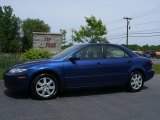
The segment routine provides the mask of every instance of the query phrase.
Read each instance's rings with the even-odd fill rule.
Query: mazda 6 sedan
[[[65,89],[70,88],[79,88],[96,87],[100,87],[120,85],[124,86],[131,91],[135,92],[140,91],[144,83],[149,80],[154,76],[154,72],[152,68],[152,63],[151,59],[142,57],[139,56],[128,49],[122,46],[110,44],[102,44],[90,44],[76,45],[68,48],[58,54],[47,60],[34,61],[16,65],[9,68],[4,74],[4,81],[5,85],[8,89],[22,91],[26,91],[30,93],[35,97],[41,99],[48,99],[56,97],[59,92]]]

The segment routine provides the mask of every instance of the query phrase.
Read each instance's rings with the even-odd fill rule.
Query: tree
[[[16,17],[13,13],[13,8],[12,10],[11,6],[0,6],[0,51],[5,52],[15,52],[19,49],[20,45],[20,32],[21,22],[20,18]],[[15,45],[16,47],[16,48],[14,47]]]
[[[23,45],[23,51],[26,50],[30,50],[28,49],[32,48],[32,43],[33,45],[32,38],[32,33],[35,32],[50,32],[50,28],[47,23],[46,25],[44,22],[44,21],[37,19],[26,19],[25,21],[24,19],[22,26],[23,36],[22,45],[23,43],[22,47]]]
[[[138,44],[134,44],[132,45],[122,45],[126,47],[127,47],[127,48],[132,50],[135,51],[141,50],[141,46],[137,45]]]
[[[73,35],[74,41],[80,43],[80,42],[85,43],[83,42],[94,43],[98,43],[107,42],[107,39],[103,36],[107,34],[107,30],[105,25],[103,25],[102,20],[98,20],[93,16],[92,16],[88,18],[86,17],[85,17],[87,25],[83,26],[82,25],[79,31],[75,31],[72,33],[74,33]]]
[[[62,36],[62,44],[65,44],[66,42],[66,37],[67,31],[64,29],[60,29],[60,32]]]
[[[149,45],[147,43],[146,45],[142,46],[142,50],[145,51],[150,49]]]

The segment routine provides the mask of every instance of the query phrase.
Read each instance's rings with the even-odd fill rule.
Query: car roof
[[[86,43],[82,44],[76,44],[82,47],[84,46],[97,45],[103,45],[116,46],[124,48],[122,45],[113,44],[107,43]]]

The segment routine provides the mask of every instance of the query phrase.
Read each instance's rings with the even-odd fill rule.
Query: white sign
[[[46,33],[38,32],[34,32],[33,35],[33,48],[36,49],[42,49],[50,51],[56,53],[62,50],[61,49],[62,38],[61,34],[56,34]]]

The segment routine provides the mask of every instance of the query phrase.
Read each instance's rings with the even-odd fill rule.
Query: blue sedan
[[[67,88],[77,88],[96,87],[100,87],[117,85],[121,85],[125,86],[131,91],[135,92],[140,91],[144,83],[149,80],[154,76],[154,72],[152,68],[152,61],[148,58],[141,57],[134,53],[128,49],[122,46],[110,44],[84,44],[82,45],[77,45],[70,47],[56,55],[51,59],[38,61],[34,61],[16,65],[9,68],[4,74],[4,78],[5,86],[9,89],[23,91],[27,91],[31,93],[35,97],[42,99],[48,99],[56,97],[59,92]]]

